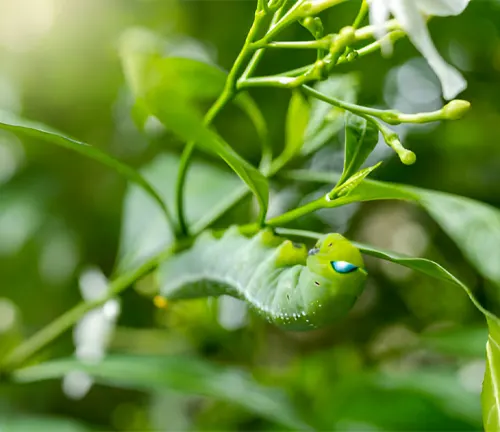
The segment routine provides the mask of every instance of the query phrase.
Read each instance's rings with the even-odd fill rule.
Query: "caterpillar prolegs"
[[[268,321],[291,330],[306,330],[323,326],[339,319],[349,311],[362,291],[367,274],[363,267],[363,260],[359,250],[340,234],[325,234],[309,252],[304,244],[297,244],[276,235],[271,230],[264,230],[250,238],[241,234],[237,227],[232,227],[219,239],[210,232],[203,233],[189,249],[164,262],[159,268],[160,295],[168,300],[227,295],[243,300]]]

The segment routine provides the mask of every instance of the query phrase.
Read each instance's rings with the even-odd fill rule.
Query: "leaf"
[[[310,116],[308,124],[305,134],[304,143],[300,152],[304,156],[310,155],[332,140],[341,130],[344,123],[344,111],[320,100],[314,99],[311,102]],[[326,80],[319,83],[314,88],[327,96],[338,98],[347,102],[356,103],[359,84],[357,77],[353,74],[345,74],[343,75],[332,76]]]
[[[147,37],[138,41],[131,37],[122,44],[122,57],[126,75],[142,112],[144,107],[166,127],[186,142],[194,142],[201,148],[209,153],[220,156],[240,177],[254,193],[260,205],[260,218],[264,220],[267,209],[269,192],[267,180],[259,171],[242,158],[215,132],[206,127],[195,105],[196,101],[206,98],[214,98],[222,91],[227,75],[220,69],[208,64],[188,58],[179,58],[173,57],[161,58],[155,39]]]
[[[363,118],[349,112],[345,112],[345,146],[344,169],[338,184],[342,184],[359,170],[378,143],[379,132],[375,125]]]
[[[495,316],[485,309],[482,306],[475,297],[470,289],[446,269],[437,263],[428,259],[418,258],[414,258],[393,252],[375,248],[371,246],[355,243],[356,245],[363,253],[401,265],[414,270],[418,271],[427,275],[443,281],[452,283],[462,288],[479,311],[480,311],[488,318],[494,320],[498,320]]]
[[[247,92],[240,92],[233,101],[246,114],[253,124],[260,142],[262,149],[262,156],[260,166],[261,172],[267,172],[272,159],[272,149],[269,140],[269,133],[265,117],[263,115],[259,107]]]
[[[282,391],[261,385],[248,374],[236,368],[223,368],[196,358],[188,357],[120,356],[116,355],[107,357],[98,364],[85,364],[73,359],[60,360],[29,367],[14,372],[13,379],[20,383],[34,382],[50,379],[59,379],[72,370],[80,370],[89,374],[98,382],[114,386],[148,391],[167,390],[210,397],[236,404],[255,414],[297,430],[312,429],[300,419],[290,401]]]
[[[356,202],[361,202],[379,200],[393,200],[418,201],[418,194],[413,191],[401,185],[385,182],[375,181],[366,179],[360,184],[347,196],[341,197],[330,203],[331,205],[340,206]],[[294,170],[284,173],[285,177],[293,180],[320,183],[333,184],[337,183],[341,175],[334,172],[318,172],[307,170]]]
[[[462,252],[483,276],[500,286],[500,247],[500,211],[490,205],[467,198],[450,194],[398,184],[369,180],[365,180],[350,194],[335,201],[334,207],[356,202],[379,200],[403,200],[415,202],[423,207],[455,242]],[[339,173],[325,173],[300,170],[287,172],[286,177],[301,181],[308,181],[334,184],[339,178]]]
[[[422,205],[443,229],[455,242],[469,261],[474,265],[481,274],[493,282],[500,288],[500,210],[484,203],[467,198],[439,192],[410,188],[413,192],[418,194],[419,198],[418,203]]]
[[[288,161],[297,154],[304,143],[304,135],[308,124],[310,113],[310,107],[307,100],[300,91],[297,90],[293,92],[289,105],[286,121],[286,132],[284,153],[287,157]]]
[[[438,264],[430,260],[405,257],[399,254],[378,250],[368,246],[358,245],[361,251],[367,254],[390,261],[421,272],[438,279],[450,282],[462,288],[467,294],[475,306],[485,315],[489,330],[488,341],[486,347],[486,368],[482,394],[483,423],[486,431],[498,431],[500,427],[500,320],[490,312],[484,309],[471,292],[469,288],[460,281],[449,272]]]
[[[34,416],[27,414],[19,414],[14,415],[10,414],[0,419],[0,431],[5,432],[57,432],[82,432],[90,430],[72,419],[53,417],[46,417]]]
[[[446,413],[454,418],[463,420],[473,425],[479,424],[480,418],[481,408],[479,399],[474,391],[464,386],[457,373],[448,369],[430,368],[424,368],[420,370],[401,371],[381,372],[373,375],[373,380],[380,388],[393,390],[398,389],[410,391],[425,396],[441,409],[441,411]]]
[[[112,169],[128,180],[136,184],[150,196],[163,211],[163,217],[167,216],[167,221],[172,225],[172,218],[165,204],[160,197],[155,189],[142,176],[139,172],[117,160],[96,148],[82,142],[69,137],[49,127],[42,124],[29,121],[10,115],[4,113],[0,113],[0,129],[6,130],[14,133],[18,135],[30,136],[74,151],[95,160]]]
[[[490,331],[486,348],[486,367],[481,398],[483,409],[483,425],[486,432],[495,432],[500,430],[500,325],[497,320],[489,319],[488,324]]]
[[[165,41],[154,33],[146,29],[134,29],[127,30],[122,37],[120,48],[123,69],[128,83],[136,99],[133,109],[132,114],[136,122],[141,128],[151,114],[143,97],[148,90],[146,79],[151,63],[163,61]],[[213,64],[187,57],[193,51],[188,49],[182,58],[176,50],[176,57],[171,56],[164,66],[167,70],[172,64],[174,74],[182,78],[172,82],[168,80],[157,82],[158,87],[167,88],[174,86],[183,98],[191,102],[203,102],[215,100],[223,91],[227,77],[227,72]],[[268,142],[268,134],[266,122],[258,106],[247,92],[241,92],[235,98],[233,102],[244,112],[253,123],[263,148],[263,158],[269,158],[270,148]]]
[[[123,218],[120,243],[118,268],[120,272],[134,268],[167,247],[173,241],[173,232],[163,218],[161,213],[149,196],[132,184],[127,190],[124,201]],[[185,197],[186,201],[186,218],[190,225],[203,225],[208,218],[209,222],[213,210],[227,198],[232,196],[240,190],[242,186],[237,176],[205,162],[193,160],[192,169],[188,171],[186,185]],[[162,197],[168,205],[174,205],[174,191],[179,162],[179,157],[171,154],[164,154],[158,156],[153,162],[143,168],[142,173],[149,182],[156,187]]]
[[[310,112],[310,108],[307,100],[299,90],[295,90],[292,94],[289,104],[286,121],[285,140],[285,146],[282,152],[272,163],[272,172],[275,173],[279,171],[299,153],[304,143],[304,134],[308,123]]]
[[[144,99],[152,114],[159,119],[164,126],[171,130],[183,140],[187,142],[194,142],[206,151],[220,156],[238,175],[250,188],[258,200],[260,207],[260,219],[263,220],[267,211],[269,193],[267,180],[260,172],[237,154],[218,134],[204,126],[202,118],[187,98],[185,89],[192,84],[184,82],[185,78],[183,74],[184,68],[178,66],[188,59],[166,58],[150,62],[149,76],[144,78]]]
[[[426,332],[420,334],[420,340],[423,345],[438,352],[450,355],[464,357],[481,358],[485,356],[485,349],[488,336],[488,329],[484,326],[468,326],[466,327],[446,329],[438,331]]]
[[[368,176],[382,164],[382,162],[380,162],[374,166],[363,169],[352,175],[344,182],[339,182],[340,186],[335,188],[333,192],[335,197],[339,197],[346,196],[353,192],[366,178]]]

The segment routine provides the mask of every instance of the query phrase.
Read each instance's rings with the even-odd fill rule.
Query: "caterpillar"
[[[160,297],[168,300],[227,295],[243,300],[260,315],[269,322],[289,330],[300,331],[322,327],[343,317],[351,308],[362,291],[367,274],[363,267],[363,260],[360,251],[340,234],[325,234],[310,251],[304,244],[298,244],[279,236],[266,229],[249,238],[240,233],[237,227],[231,227],[219,239],[211,232],[205,232],[196,240],[191,248],[176,255],[161,264],[158,272]]]

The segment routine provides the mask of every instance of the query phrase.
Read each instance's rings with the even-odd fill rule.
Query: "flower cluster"
[[[466,81],[458,71],[447,63],[439,54],[433,43],[426,25],[426,18],[432,16],[453,16],[462,13],[468,5],[470,0],[368,0],[370,8],[370,21],[376,28],[377,35],[380,39],[386,31],[386,22],[392,14],[412,42],[425,58],[441,82],[444,99],[449,100],[454,98],[467,87]]]

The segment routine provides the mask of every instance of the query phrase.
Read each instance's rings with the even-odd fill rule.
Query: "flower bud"
[[[412,151],[405,149],[402,151],[398,152],[398,155],[402,163],[406,165],[413,165],[416,161],[416,154]]]
[[[396,153],[403,164],[408,165],[413,165],[416,161],[416,157],[415,153],[403,147],[396,134],[392,136],[388,137],[387,143]]]
[[[305,18],[300,22],[302,26],[308,30],[315,38],[319,38],[323,35],[324,29],[321,19],[318,17],[313,17],[309,16]]]
[[[441,109],[442,113],[443,119],[452,120],[456,120],[460,119],[467,113],[471,106],[470,102],[463,100],[456,99],[451,101]]]
[[[301,5],[300,9],[303,16],[309,16],[316,15],[325,10],[339,3],[339,0],[308,0]]]

